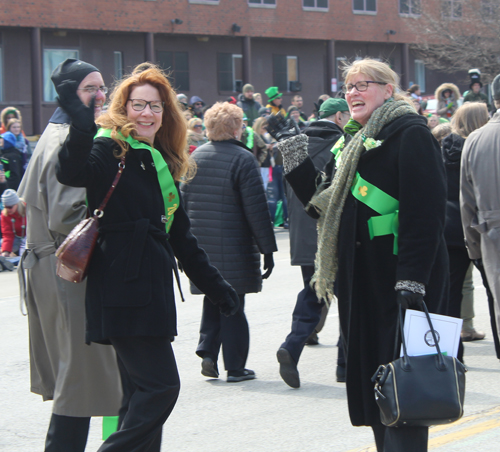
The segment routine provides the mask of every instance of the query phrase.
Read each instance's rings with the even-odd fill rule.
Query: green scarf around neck
[[[341,161],[330,186],[324,190],[319,189],[310,201],[310,205],[314,206],[320,215],[318,222],[318,248],[315,263],[315,272],[310,285],[316,292],[319,299],[323,299],[329,305],[333,299],[333,288],[338,268],[338,239],[341,217],[345,202],[356,174],[360,156],[366,151],[363,143],[365,138],[375,138],[385,125],[404,115],[411,114],[416,114],[414,107],[404,100],[394,100],[385,103],[374,111],[365,127],[358,131],[343,151]]]

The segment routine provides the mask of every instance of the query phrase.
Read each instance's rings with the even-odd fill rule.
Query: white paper
[[[404,324],[404,333],[408,356],[414,356],[436,354],[437,352],[430,327],[424,312],[407,309]],[[431,319],[438,341],[441,352],[456,358],[459,344],[463,320],[458,318],[435,314],[430,314]],[[401,347],[401,356],[403,356],[403,347]]]

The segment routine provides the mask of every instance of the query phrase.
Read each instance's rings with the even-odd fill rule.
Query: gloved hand
[[[230,287],[224,294],[222,298],[215,303],[219,305],[220,312],[227,317],[234,314],[239,310],[240,304],[239,297],[234,288]]]
[[[447,109],[449,109],[453,107],[453,102],[449,102],[447,106]]]
[[[274,267],[274,263],[273,254],[274,253],[264,254],[264,261],[263,270],[267,270],[262,276],[263,279],[267,279],[271,274]]]
[[[397,293],[397,303],[404,309],[408,309],[423,310],[423,295],[421,294],[405,290],[398,290]]]
[[[271,115],[266,117],[267,124],[266,128],[272,137],[278,141],[282,141],[292,137],[301,134],[300,130],[297,125],[293,120],[289,119],[285,119],[282,114],[279,113],[275,115]]]
[[[88,107],[82,102],[77,93],[78,83],[73,80],[66,80],[55,87],[58,94],[56,99],[63,110],[70,116],[72,125],[80,131],[91,131],[95,127],[94,116],[95,96],[93,96]]]

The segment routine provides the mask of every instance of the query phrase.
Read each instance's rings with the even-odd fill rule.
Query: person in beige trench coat
[[[25,200],[27,211],[27,250],[20,265],[21,297],[25,296],[28,318],[30,340],[29,344],[31,379],[31,391],[42,396],[44,400],[53,400],[53,412],[45,444],[45,452],[84,452],[86,444],[91,416],[117,416],[122,402],[122,387],[118,369],[116,355],[112,347],[97,344],[85,345],[85,296],[86,282],[75,284],[57,277],[55,251],[69,233],[86,216],[85,189],[66,186],[59,183],[55,175],[58,154],[69,132],[69,116],[59,107],[52,117],[37,145],[19,189],[19,196]],[[95,67],[78,60],[66,60],[52,73],[60,80],[65,77],[80,82],[78,96],[96,95],[96,117],[105,99],[101,74]],[[24,294],[24,268],[27,273],[27,286]]]
[[[463,148],[461,164],[461,182],[460,203],[462,223],[469,256],[479,267],[483,266],[489,286],[494,298],[493,309],[490,309],[493,333],[496,334],[495,345],[499,342],[500,320],[500,185],[500,108],[487,124],[469,135]],[[500,82],[494,90],[494,98],[500,100]],[[496,79],[500,80],[498,75]]]

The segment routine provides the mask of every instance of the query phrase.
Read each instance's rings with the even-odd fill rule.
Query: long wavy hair
[[[465,139],[475,130],[485,125],[489,121],[487,107],[485,103],[479,102],[467,102],[458,108],[451,120],[451,126],[452,132],[460,136]]]
[[[142,63],[134,68],[132,72],[117,83],[110,97],[110,102],[108,108],[96,121],[101,127],[112,130],[111,138],[119,145],[121,152],[115,152],[115,157],[120,158],[128,152],[129,145],[118,137],[118,131],[125,137],[131,136],[139,140],[148,141],[145,137],[138,136],[135,124],[130,121],[127,116],[126,106],[131,92],[135,87],[149,84],[157,89],[164,104],[161,127],[156,134],[154,140],[154,147],[161,152],[168,165],[174,180],[179,181],[186,174],[190,175],[194,170],[194,163],[186,152],[187,140],[187,128],[186,121],[179,106],[175,92],[169,82],[165,73],[157,66],[151,63]]]

